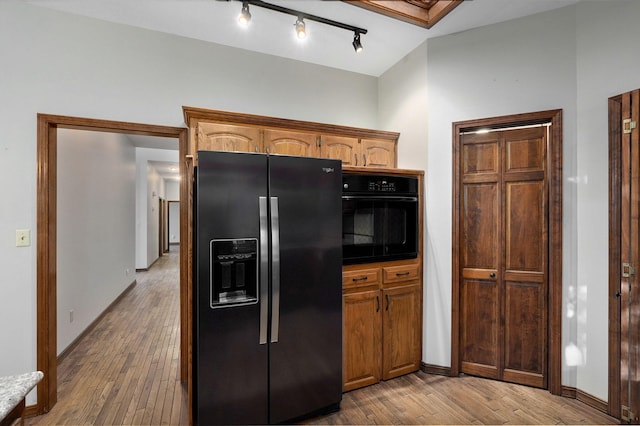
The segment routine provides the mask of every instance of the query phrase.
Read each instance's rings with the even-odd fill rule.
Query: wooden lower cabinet
[[[374,268],[369,265],[360,270],[351,268],[343,272],[343,388],[345,392],[419,370],[421,357],[422,306],[422,288],[419,264],[402,265],[397,263],[391,266]]]
[[[344,392],[379,382],[382,377],[382,354],[380,350],[382,342],[382,316],[380,310],[380,291],[376,289],[344,295],[343,300],[343,319],[344,323],[343,338],[343,349],[344,359],[343,366]]]
[[[383,319],[383,334],[384,338],[383,349],[383,380],[389,379],[418,370],[420,366],[421,350],[420,322],[422,317],[421,306],[421,288],[419,284],[405,286],[386,289],[382,290],[384,304]]]

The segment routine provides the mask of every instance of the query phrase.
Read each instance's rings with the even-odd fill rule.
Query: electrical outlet
[[[30,230],[28,229],[17,229],[16,232],[16,247],[24,247],[29,246],[31,245],[30,238]]]
[[[69,313],[69,321],[71,324],[74,320],[74,310],[70,310]]]

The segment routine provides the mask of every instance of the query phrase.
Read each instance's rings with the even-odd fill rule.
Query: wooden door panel
[[[460,175],[461,179],[460,250],[459,340],[460,368],[462,372],[535,386],[546,385],[546,345],[547,321],[546,310],[547,224],[546,185],[546,127],[498,131],[487,134],[466,134],[461,136]]]
[[[383,290],[383,301],[384,305],[383,318],[383,333],[384,337],[383,354],[383,379],[387,380],[419,369],[421,356],[420,351],[420,327],[415,326],[419,323],[421,317],[420,286],[416,284]]]
[[[544,133],[545,128],[535,128],[531,129],[525,129],[514,131],[505,132],[506,160],[505,173],[524,171],[544,171],[545,167],[546,151],[545,147],[546,141]]]
[[[347,391],[381,381],[382,371],[381,347],[382,343],[382,322],[380,290],[373,290],[343,295],[343,324],[345,328],[343,332],[343,391]],[[344,336],[349,336],[348,340]]]
[[[465,140],[465,144],[463,147],[462,158],[463,164],[462,171],[464,175],[483,173],[498,173],[499,163],[498,141],[494,138],[478,143],[469,143],[481,135],[469,135]]]
[[[505,187],[506,207],[505,228],[505,269],[512,271],[530,271],[543,272],[546,265],[546,237],[546,230],[544,198],[544,181],[535,181],[533,182],[506,182]]]
[[[497,184],[493,183],[469,184],[464,186],[463,195],[463,221],[462,264],[463,268],[473,268],[494,269],[498,267],[498,255],[497,251],[499,219],[498,212],[498,202],[499,198]]]
[[[356,138],[337,136],[332,136],[326,135],[322,137],[321,142],[320,155],[322,158],[337,159],[341,160],[343,165],[356,166],[356,153],[358,146],[358,139]]]
[[[499,321],[498,286],[495,281],[485,280],[469,280],[463,279],[460,294],[461,304],[460,321],[461,325],[460,344],[462,366],[462,372],[469,374],[475,374],[491,378],[498,378],[499,354],[499,344],[498,327]]]
[[[370,167],[374,167],[391,168],[396,167],[397,160],[396,155],[396,142],[391,140],[365,139],[361,139],[360,144],[361,157],[356,165]]]
[[[260,140],[260,132],[258,128],[201,122],[197,126],[197,145],[196,150],[228,151],[251,152],[258,152],[262,151]]]
[[[272,154],[278,154],[309,157],[319,157],[317,145],[317,136],[314,134],[288,131],[274,130],[265,130],[264,135],[264,146],[266,151]]]
[[[504,364],[504,380],[520,382],[520,373],[526,373],[521,377],[526,379],[528,385],[542,387],[546,385],[544,381],[546,366],[546,324],[545,305],[546,293],[543,286],[543,274],[531,274],[531,278],[540,278],[533,282],[525,282],[505,281],[505,316],[504,337],[505,341]]]

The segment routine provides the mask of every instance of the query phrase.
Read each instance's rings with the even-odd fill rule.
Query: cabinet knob
[[[493,271],[491,274],[490,272],[490,276],[489,274],[490,278],[494,279],[492,278],[496,278],[496,275]]]

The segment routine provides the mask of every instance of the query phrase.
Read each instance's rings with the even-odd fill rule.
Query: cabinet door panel
[[[322,158],[337,159],[341,160],[343,165],[355,166],[356,155],[358,146],[358,138],[335,136],[322,136],[321,150],[320,155]]]
[[[343,300],[343,390],[347,391],[378,382],[381,378],[381,355],[382,335],[380,291],[374,290],[344,295]]]
[[[361,139],[361,154],[357,166],[392,168],[396,168],[396,142],[391,140],[371,139]]]
[[[260,139],[260,132],[258,128],[239,126],[218,124],[214,123],[200,122],[197,128],[197,145],[196,150],[219,151],[261,152]]]
[[[383,334],[384,338],[383,349],[383,379],[390,379],[419,369],[421,356],[420,351],[421,328],[420,323],[421,319],[420,286],[416,284],[383,290],[384,301],[383,322]]]
[[[265,130],[264,135],[264,146],[266,151],[272,154],[279,154],[296,156],[315,157],[319,157],[317,145],[317,136],[314,134],[288,131],[274,130]]]

